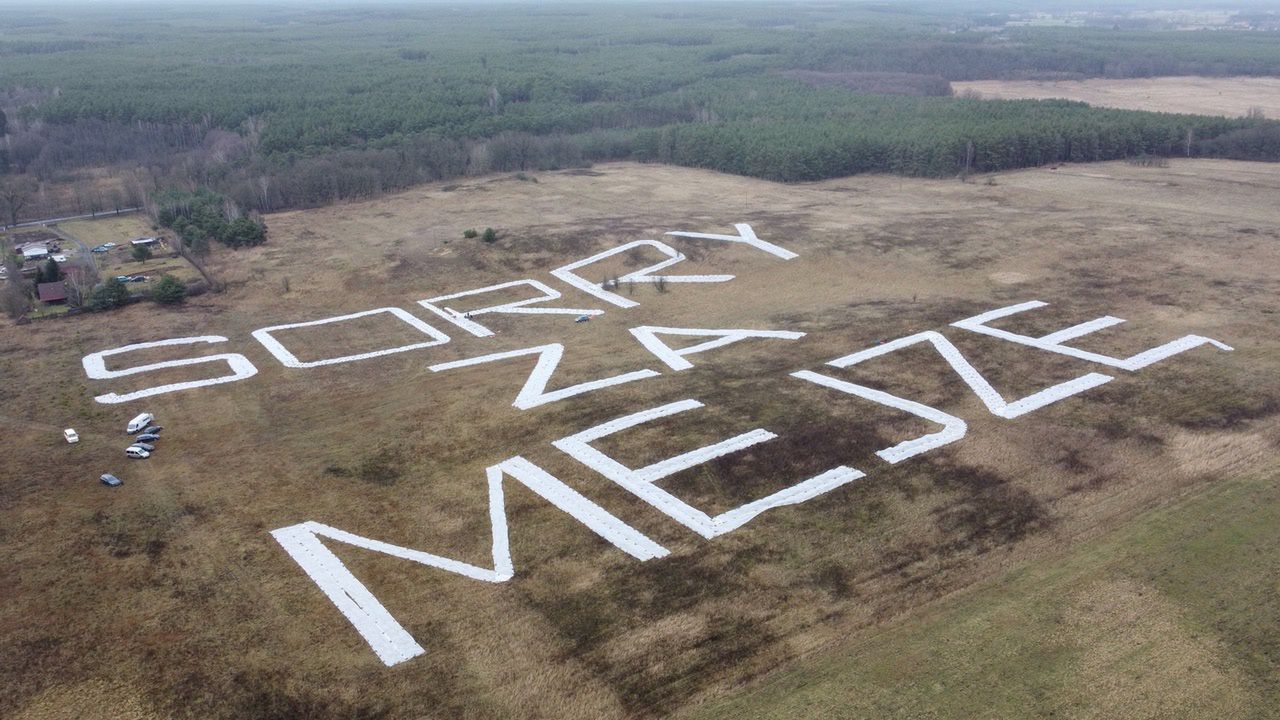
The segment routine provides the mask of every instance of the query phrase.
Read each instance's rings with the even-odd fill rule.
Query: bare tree
[[[31,307],[30,299],[21,274],[22,263],[11,253],[4,251],[3,260],[7,278],[0,290],[0,303],[9,317],[14,320],[24,317]]]
[[[82,307],[87,301],[93,289],[99,283],[99,276],[96,264],[92,259],[78,256],[64,268],[64,285],[67,292],[68,302],[72,307]]]
[[[175,235],[172,241],[172,245],[176,253],[192,265],[201,274],[211,292],[221,292],[222,286],[210,273],[200,257],[184,241],[180,235]]]
[[[0,184],[0,205],[8,216],[10,225],[16,225],[18,221],[18,215],[28,203],[35,193],[36,187],[34,181],[29,178],[20,176],[5,178]]]

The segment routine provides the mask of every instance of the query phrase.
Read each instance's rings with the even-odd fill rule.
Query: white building
[[[48,246],[40,243],[33,243],[22,246],[22,253],[24,260],[39,260],[49,256],[49,251]]]

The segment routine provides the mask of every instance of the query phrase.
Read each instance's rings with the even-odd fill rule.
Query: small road
[[[135,207],[109,211],[104,211],[96,213],[69,216],[21,222],[13,225],[0,225],[0,230],[37,226],[66,221],[85,219],[94,219],[106,217],[111,217],[141,211],[143,207]]]
[[[93,261],[93,255],[85,243],[79,238],[61,228],[54,228],[53,232],[61,238],[75,243],[79,248],[84,257]]]

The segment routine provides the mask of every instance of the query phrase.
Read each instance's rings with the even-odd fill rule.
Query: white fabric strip
[[[491,527],[493,569],[487,568],[357,535],[337,528],[310,521],[272,531],[272,535],[351,623],[386,665],[393,665],[424,653],[423,649],[374,596],[318,538],[324,538],[432,567],[479,581],[498,583],[508,580],[514,575],[503,486],[504,475],[509,475],[557,508],[567,513],[614,546],[641,561],[665,556],[670,552],[525,458],[517,456],[486,469]]]
[[[523,279],[418,301],[420,305],[441,317],[457,325],[476,337],[488,337],[494,334],[490,329],[471,319],[486,314],[563,314],[595,316],[603,314],[603,310],[553,307],[542,307],[532,308],[526,306],[558,299],[562,297],[560,292],[539,281],[531,279]],[[542,293],[542,296],[461,312],[440,304],[449,300],[494,292],[522,285],[530,286]]]
[[[797,371],[792,376],[819,385],[864,398],[883,405],[904,411],[942,425],[944,430],[900,443],[889,448],[875,452],[879,457],[892,464],[897,463],[919,454],[956,441],[964,437],[967,431],[967,424],[962,419],[931,407],[871,388],[847,382],[809,371]]]
[[[628,490],[645,502],[708,540],[736,529],[768,509],[803,502],[863,476],[860,471],[841,466],[752,502],[715,516],[708,515],[654,484],[658,479],[777,437],[773,433],[758,429],[637,469],[625,466],[590,445],[593,441],[651,421],[701,407],[702,403],[691,398],[621,417],[553,442],[554,446]]]
[[[798,257],[796,253],[758,238],[749,224],[739,223],[734,225],[739,234],[738,236],[680,231],[665,232],[665,235],[690,238],[713,240],[746,244],[785,260],[789,260]]]
[[[994,388],[961,354],[949,340],[936,331],[925,331],[832,360],[826,364],[839,368],[845,368],[921,342],[929,342],[994,415],[1009,419],[1014,418],[1110,381],[1112,377],[1096,373],[1092,373],[1055,385],[1013,402],[1007,402]]]
[[[646,369],[574,385],[547,393],[546,388],[563,356],[564,348],[562,344],[554,343],[534,347],[496,353],[433,365],[428,368],[435,372],[499,361],[529,355],[539,355],[538,361],[513,403],[514,407],[524,410],[604,388],[661,375],[656,371]]]
[[[253,331],[252,335],[274,356],[284,365],[291,368],[306,368],[351,362],[449,343],[450,337],[400,308],[386,307],[340,316],[312,321],[274,326]],[[432,339],[427,341],[376,351],[305,362],[300,360],[271,335],[271,333],[290,329],[310,327],[347,321],[380,313],[389,313]]]
[[[793,340],[803,337],[806,333],[791,331],[728,329],[676,328],[671,327],[641,326],[629,330],[644,347],[674,370],[681,371],[694,367],[685,357],[751,338],[765,338]],[[661,334],[700,337],[711,337],[715,339],[677,350],[670,347],[657,337]]]
[[[1016,343],[1129,371],[1136,371],[1167,358],[1202,345],[1208,344],[1224,351],[1232,351],[1232,347],[1214,339],[1198,335],[1188,335],[1126,358],[1118,358],[1066,346],[1061,343],[1125,322],[1120,318],[1105,316],[1037,338],[1018,334],[988,326],[989,322],[1030,310],[1048,306],[1044,301],[1029,301],[1022,303],[1000,308],[952,323],[952,326]]]
[[[639,303],[604,289],[600,283],[590,281],[578,275],[574,271],[637,247],[652,247],[668,259],[618,278],[624,282],[635,282],[706,283],[725,282],[734,279],[733,275],[696,275],[660,276],[651,274],[687,259],[686,257],[667,244],[652,240],[638,240],[621,245],[551,271],[553,275],[570,285],[607,302],[625,308],[636,307]]]
[[[151,348],[202,343],[214,344],[228,341],[225,336],[200,336],[139,343],[85,355],[82,364],[88,377],[92,379],[112,379],[155,370],[226,361],[233,373],[228,376],[167,384],[123,394],[108,393],[94,397],[95,401],[104,404],[117,404],[161,394],[244,380],[257,374],[257,368],[244,356],[237,353],[228,353],[202,357],[153,363],[120,370],[107,370],[104,360],[110,356]]]

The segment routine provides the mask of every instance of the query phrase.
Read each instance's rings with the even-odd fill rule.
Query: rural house
[[[37,296],[40,301],[47,304],[53,304],[64,303],[67,299],[65,284],[61,281],[55,282],[43,283],[37,284]]]

